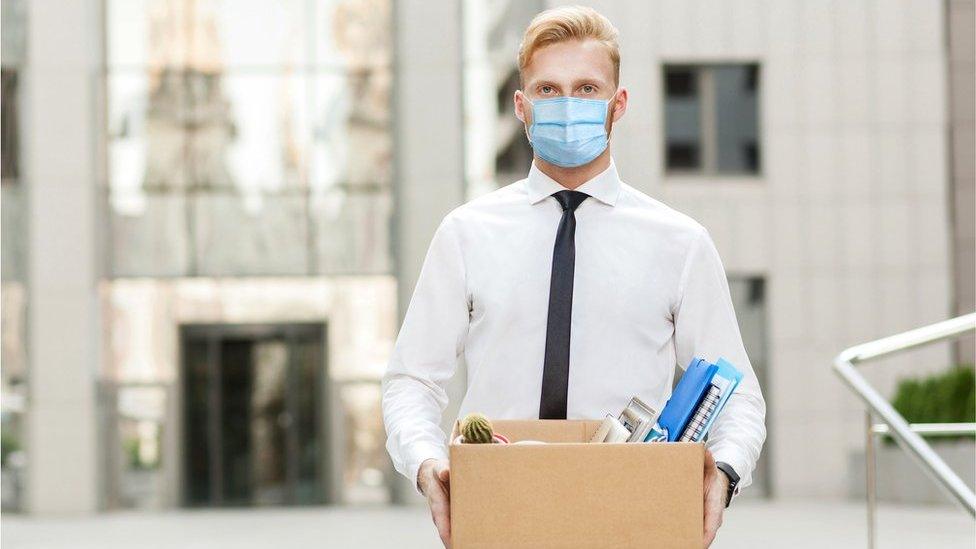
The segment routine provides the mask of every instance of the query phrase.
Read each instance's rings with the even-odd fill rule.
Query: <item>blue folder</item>
[[[719,367],[700,358],[695,358],[691,362],[679,381],[662,411],[658,419],[658,425],[665,430],[669,442],[677,441],[680,437],[689,420],[694,413],[711,383],[712,379]]]

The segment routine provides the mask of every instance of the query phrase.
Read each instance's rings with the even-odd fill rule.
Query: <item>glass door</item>
[[[183,365],[183,391],[184,503],[189,506],[266,506],[325,503],[327,493],[322,428],[322,383],[325,378],[324,349],[324,324],[288,324],[284,325],[185,325],[181,330]]]

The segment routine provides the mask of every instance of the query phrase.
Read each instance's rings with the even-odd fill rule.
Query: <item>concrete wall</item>
[[[99,318],[96,294],[97,271],[95,170],[98,91],[97,69],[101,54],[100,2],[95,0],[30,2],[28,7],[27,56],[23,107],[25,184],[28,191],[28,295],[29,391],[27,441],[27,511],[39,514],[89,512],[98,508],[98,493],[95,380]]]
[[[951,147],[951,163],[950,196],[954,204],[950,213],[953,225],[954,314],[965,314],[976,310],[976,228],[976,191],[973,186],[976,179],[976,167],[973,162],[976,155],[976,135],[974,131],[976,96],[974,88],[976,56],[974,40],[976,36],[976,11],[973,0],[949,0],[947,4],[949,95],[949,115]],[[956,351],[960,363],[976,363],[976,340],[971,336],[960,341]]]
[[[413,292],[430,240],[443,217],[463,201],[464,188],[461,91],[461,25],[460,2],[432,2],[420,0],[400,0],[396,5],[394,18],[395,50],[394,138],[396,145],[395,184],[394,249],[400,311],[398,328]],[[465,384],[464,372],[460,371],[449,387],[451,405],[445,413],[443,425],[447,432],[456,415]],[[395,497],[399,501],[414,498],[412,487],[398,475]]]
[[[699,220],[711,231],[729,273],[763,275],[768,283],[769,382],[764,388],[768,403],[769,436],[766,448],[772,467],[771,488],[775,495],[843,496],[849,492],[848,455],[862,447],[863,408],[829,369],[833,357],[847,346],[947,318],[951,312],[949,235],[944,4],[938,1],[842,2],[787,2],[754,0],[613,2],[589,2],[615,22],[621,33],[622,83],[632,94],[627,116],[615,128],[614,152],[623,180]],[[762,174],[756,177],[670,177],[663,173],[661,64],[669,62],[759,62],[761,67]],[[898,376],[945,368],[951,361],[946,348],[934,348],[868,367],[870,378],[889,396]]]

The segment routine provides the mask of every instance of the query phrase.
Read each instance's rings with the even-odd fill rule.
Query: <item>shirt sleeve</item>
[[[469,312],[464,265],[459,242],[450,214],[438,228],[431,242],[382,383],[382,403],[384,422],[388,438],[386,446],[396,469],[417,487],[417,475],[420,464],[430,458],[447,459],[446,436],[440,426],[443,411],[449,402],[444,386],[455,373],[468,328]]]
[[[704,228],[701,232],[690,246],[683,271],[674,316],[676,356],[680,366],[684,369],[696,355],[713,363],[723,357],[743,373],[743,379],[710,429],[707,445],[717,462],[727,462],[741,478],[736,492],[749,485],[766,436],[765,423],[765,403],[754,371],[744,348],[731,300],[726,274],[712,239]]]

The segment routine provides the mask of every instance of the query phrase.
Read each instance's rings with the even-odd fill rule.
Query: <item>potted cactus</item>
[[[509,443],[508,439],[502,435],[494,433],[492,425],[488,418],[482,414],[478,413],[470,413],[462,421],[460,427],[460,434],[457,442],[473,444],[502,443]]]

